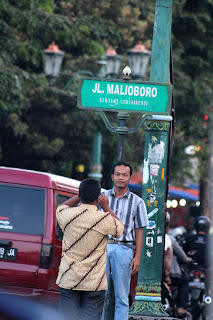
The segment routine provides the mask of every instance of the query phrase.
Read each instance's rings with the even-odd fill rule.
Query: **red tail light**
[[[194,275],[195,277],[199,277],[199,271],[197,269],[195,272],[194,270]]]
[[[45,269],[49,269],[51,265],[53,253],[53,247],[52,245],[44,244],[43,244],[41,249],[40,260],[39,267]]]

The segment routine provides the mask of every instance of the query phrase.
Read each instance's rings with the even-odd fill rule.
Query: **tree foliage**
[[[86,0],[82,1],[62,0],[0,0],[1,9],[0,16],[1,45],[0,72],[0,161],[1,165],[49,171],[70,176],[74,163],[85,163],[87,173],[91,158],[93,133],[96,127],[103,133],[102,157],[104,178],[106,182],[113,161],[115,161],[117,152],[117,137],[106,129],[100,119],[95,117],[93,113],[78,110],[76,106],[76,92],[74,79],[66,92],[58,94],[51,91],[42,69],[42,53],[53,40],[66,53],[60,78],[53,85],[62,89],[70,77],[81,69],[89,70],[95,74],[98,72],[97,58],[105,52],[109,44],[116,48],[118,53],[124,56],[123,67],[127,64],[126,51],[134,46],[139,41],[146,45],[147,49],[151,50],[155,8],[155,1],[127,0]],[[204,139],[206,134],[203,129],[203,115],[208,111],[211,104],[212,86],[212,31],[213,5],[212,0],[181,1],[175,0],[173,7],[172,42],[173,52],[177,125],[174,149],[175,157],[172,157],[171,178],[181,181],[184,174],[188,172],[189,162],[183,148],[190,144],[201,144],[202,158],[205,158],[206,150]],[[125,158],[132,163],[135,168],[142,163],[143,155],[144,133],[142,127],[136,134],[127,136],[125,146]],[[141,116],[132,115],[128,123],[130,127],[135,126]]]
[[[204,121],[204,115],[209,114],[212,106],[211,98],[213,85],[212,76],[213,67],[212,60],[212,53],[213,45],[212,41],[213,33],[212,23],[213,13],[213,1],[209,0],[205,1],[195,0],[197,1],[185,1],[184,6],[177,3],[174,6],[172,34],[174,69],[176,110],[177,126],[173,155],[179,155],[172,157],[172,178],[180,183],[184,183],[184,176],[190,175],[191,169],[191,164],[190,157],[199,157],[200,163],[200,176],[195,177],[191,176],[191,179],[198,180],[206,175],[209,145],[206,144],[207,128],[203,125]],[[184,153],[184,148],[190,145],[200,146],[200,151],[193,156],[190,156]]]

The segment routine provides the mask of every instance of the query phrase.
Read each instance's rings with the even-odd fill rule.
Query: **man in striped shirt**
[[[148,220],[146,207],[144,201],[137,195],[129,191],[128,186],[132,173],[132,169],[130,164],[124,161],[118,161],[113,167],[112,178],[114,185],[112,189],[105,191],[105,195],[109,198],[109,205],[111,209],[123,223],[125,227],[125,233],[120,237],[115,237],[111,235],[108,240],[107,249],[107,280],[109,281],[111,273],[113,281],[115,296],[115,311],[114,320],[128,320],[129,301],[128,297],[129,293],[131,274],[137,273],[140,267],[141,254],[143,242],[143,227],[148,226]],[[136,244],[136,249],[135,256],[133,256],[133,244]],[[105,319],[105,315],[103,314],[101,319]]]
[[[63,232],[62,253],[58,276],[56,282],[60,288],[60,309],[67,315],[67,319],[72,320],[100,320],[104,304],[105,290],[107,289],[106,268],[106,258],[107,236],[111,234],[116,237],[120,237],[124,231],[124,227],[122,223],[109,207],[109,200],[104,194],[100,195],[101,189],[100,185],[97,180],[88,178],[81,182],[79,188],[79,195],[68,200],[57,208],[56,215],[59,225]],[[105,212],[99,211],[97,207],[98,203]],[[80,199],[80,205],[76,207]]]

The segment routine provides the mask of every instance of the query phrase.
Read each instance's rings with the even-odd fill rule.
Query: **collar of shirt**
[[[129,187],[126,192],[121,198],[125,197],[129,198],[130,192]],[[114,186],[111,190],[111,195],[115,195],[113,196],[117,197],[115,193]]]
[[[98,210],[97,206],[89,204],[84,203],[80,203],[79,206],[81,206],[81,207],[95,210]]]

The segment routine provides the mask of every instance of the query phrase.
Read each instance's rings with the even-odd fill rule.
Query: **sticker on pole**
[[[123,111],[136,112],[150,114],[163,114],[168,115],[171,111],[172,85],[168,84],[145,82],[112,79],[88,78],[86,79],[81,79],[79,88],[78,101],[78,108],[83,109],[91,110],[114,111]]]

